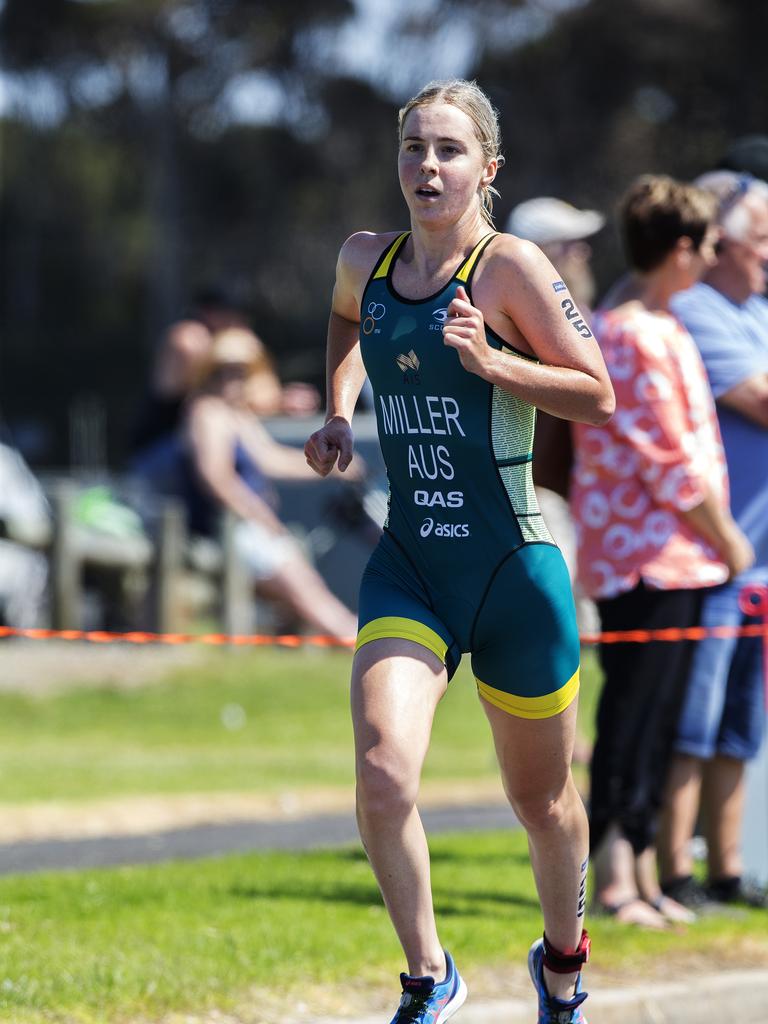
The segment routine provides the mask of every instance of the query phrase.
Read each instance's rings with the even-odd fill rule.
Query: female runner
[[[588,843],[586,815],[570,774],[578,689],[579,647],[568,574],[535,504],[530,462],[536,406],[562,418],[603,425],[614,411],[613,392],[598,347],[562,281],[536,245],[492,230],[492,183],[501,163],[497,115],[477,84],[459,80],[429,84],[399,112],[399,180],[410,216],[410,232],[353,234],[340,251],[328,334],[326,423],[305,444],[306,460],[321,475],[348,467],[353,457],[352,412],[367,371],[373,386],[379,435],[390,484],[390,507],[384,534],[363,576],[351,698],[356,750],[358,820],[361,836],[407,961],[402,997],[392,1024],[443,1024],[463,1005],[467,988],[438,936],[433,910],[428,846],[415,801],[435,710],[463,653],[468,653],[492,731],[507,797],[526,830],[544,921],[544,937],[532,945],[528,965],[539,997],[540,1022],[584,1024],[580,970],[588,955],[588,940],[583,928]]]

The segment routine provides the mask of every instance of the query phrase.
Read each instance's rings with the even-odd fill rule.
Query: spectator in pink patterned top
[[[694,284],[715,261],[715,204],[706,192],[662,176],[644,176],[631,186],[620,208],[625,245],[633,273],[610,308],[599,310],[594,326],[616,392],[617,412],[604,428],[575,425],[575,460],[571,496],[579,543],[579,576],[586,593],[597,601],[603,630],[648,629],[697,625],[701,593],[749,566],[753,550],[730,516],[725,460],[713,401],[699,354],[690,336],[668,310],[671,295]],[[655,867],[654,837],[675,727],[687,676],[688,642],[602,645],[600,656],[605,678],[598,711],[597,734],[591,767],[590,840],[596,859],[596,901],[623,921],[651,927],[692,919],[691,913],[660,892]]]

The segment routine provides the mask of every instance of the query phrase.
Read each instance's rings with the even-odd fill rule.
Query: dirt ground
[[[183,646],[143,645],[124,643],[103,645],[79,641],[10,639],[0,641],[0,691],[18,691],[43,695],[81,685],[137,686],[159,678],[176,668],[199,664],[210,650],[200,643]]]
[[[77,802],[55,801],[17,805],[0,803],[1,842],[9,843],[27,840],[62,839],[138,834],[243,820],[268,821],[293,819],[308,815],[354,812],[354,794],[351,788],[319,787],[308,790],[289,790],[268,794],[232,792],[167,795],[162,794]],[[99,684],[130,687],[160,679],[170,671],[201,663],[210,651],[203,645],[171,647],[124,644],[101,646],[85,642],[13,640],[0,643],[0,690],[45,695],[79,686]],[[494,780],[477,784],[435,783],[423,785],[421,804],[426,807],[458,806],[473,803],[506,802],[499,782]]]
[[[81,802],[55,801],[24,804],[0,804],[0,843],[57,839],[71,839],[146,834],[201,825],[213,825],[239,821],[286,821],[314,815],[347,813],[354,816],[354,792],[352,786],[289,790],[268,794],[234,792],[133,796]],[[482,804],[504,805],[506,801],[500,783],[492,780],[473,783],[423,783],[419,805],[424,808],[443,808]]]

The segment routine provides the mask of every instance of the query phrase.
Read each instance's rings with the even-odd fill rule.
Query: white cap
[[[596,210],[580,210],[565,201],[552,197],[539,197],[521,203],[512,210],[507,222],[507,231],[513,234],[541,245],[557,242],[575,241],[587,238],[601,229],[605,223],[605,217]]]

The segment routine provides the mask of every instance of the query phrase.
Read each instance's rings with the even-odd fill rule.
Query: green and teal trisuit
[[[569,577],[562,555],[549,533],[537,506],[531,471],[535,408],[463,368],[455,350],[444,345],[442,330],[449,305],[461,283],[471,297],[472,276],[493,233],[481,240],[442,290],[422,300],[409,300],[397,294],[392,283],[393,268],[409,233],[405,232],[385,248],[366,286],[361,311],[361,351],[374,393],[379,436],[389,480],[389,509],[383,535],[366,568],[361,584],[358,647],[384,637],[407,638],[437,654],[452,676],[463,653],[469,652],[479,691],[488,702],[520,717],[543,718],[558,714],[574,699],[579,686],[579,643]],[[486,326],[487,343],[516,359],[531,359],[513,348]]]

